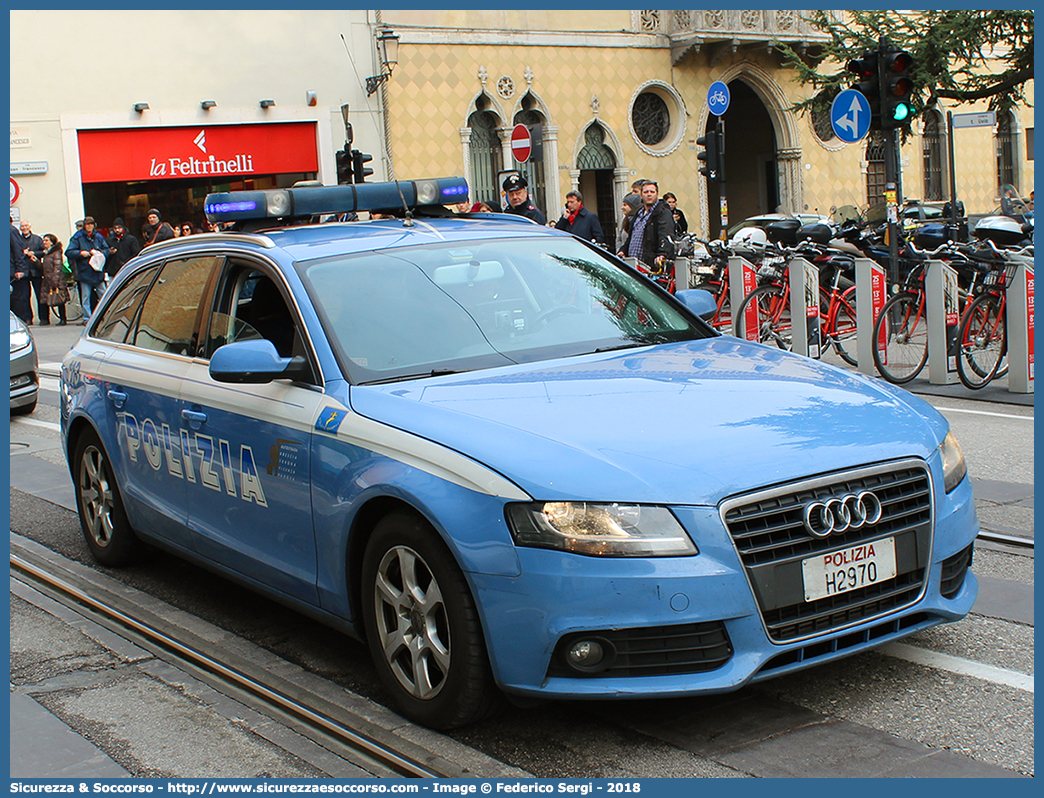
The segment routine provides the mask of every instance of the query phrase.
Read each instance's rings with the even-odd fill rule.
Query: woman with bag
[[[79,286],[81,302],[84,314],[83,324],[86,324],[101,293],[100,287],[104,278],[104,265],[108,248],[101,234],[97,232],[95,219],[89,216],[84,219],[84,227],[74,234],[65,253],[70,263]]]
[[[54,234],[47,234],[43,237],[44,249],[41,264],[42,273],[41,292],[41,301],[45,306],[57,308],[59,320],[56,325],[62,326],[67,324],[66,311],[66,304],[70,299],[63,266],[62,244]]]

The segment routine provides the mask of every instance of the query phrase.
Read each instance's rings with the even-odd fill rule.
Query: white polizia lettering
[[[227,495],[267,509],[268,505],[253,449],[244,443],[239,446],[238,463],[233,458],[234,447],[227,440],[219,439],[216,443],[211,436],[181,428],[173,430],[166,424],[156,425],[152,419],[144,418],[141,422],[131,413],[123,412],[121,416],[118,439],[125,449],[130,463],[139,463],[139,451],[144,451],[147,462],[153,471],[160,471],[165,460],[167,474],[174,478],[187,480],[190,484],[199,484],[218,492],[224,491]]]

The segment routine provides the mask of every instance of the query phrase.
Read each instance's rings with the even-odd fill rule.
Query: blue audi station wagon
[[[177,239],[150,247],[120,272],[62,367],[62,432],[86,543],[100,564],[130,563],[144,541],[192,560],[367,641],[380,676],[405,716],[435,728],[451,728],[484,718],[508,695],[530,698],[651,698],[716,693],[853,654],[969,613],[978,588],[969,568],[978,524],[962,452],[940,413],[901,389],[791,353],[718,334],[701,319],[708,295],[683,291],[674,298],[609,253],[570,235],[504,214],[454,215],[444,208],[468,194],[460,178],[226,193],[206,198],[208,219],[236,223],[232,231]],[[325,221],[328,215],[367,211],[394,216],[375,221]]]

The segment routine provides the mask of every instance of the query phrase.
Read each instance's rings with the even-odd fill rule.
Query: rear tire
[[[362,601],[367,641],[379,675],[403,715],[426,726],[444,731],[484,719],[499,707],[502,697],[494,681],[475,604],[465,578],[449,551],[431,526],[413,513],[402,511],[390,514],[378,523],[364,553],[362,576]]]
[[[834,302],[832,308],[828,307],[833,313],[828,325],[831,332],[829,339],[840,357],[849,365],[858,366],[858,347],[856,301],[855,287],[851,287],[843,292]]]
[[[129,524],[119,490],[107,455],[97,435],[92,431],[87,431],[78,438],[73,458],[76,504],[83,534],[94,559],[103,565],[114,567],[125,565],[133,561],[141,549],[141,543]]]
[[[885,303],[874,325],[872,347],[873,360],[878,371],[885,379],[894,384],[904,384],[912,380],[921,372],[928,358],[928,328],[925,309],[922,305],[920,293],[904,292],[892,297]],[[880,343],[883,336],[886,349],[882,352]]]

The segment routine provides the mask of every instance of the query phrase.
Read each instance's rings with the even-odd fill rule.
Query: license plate
[[[864,587],[893,578],[897,575],[894,538],[887,538],[815,556],[802,561],[803,583],[806,601],[813,601]]]

